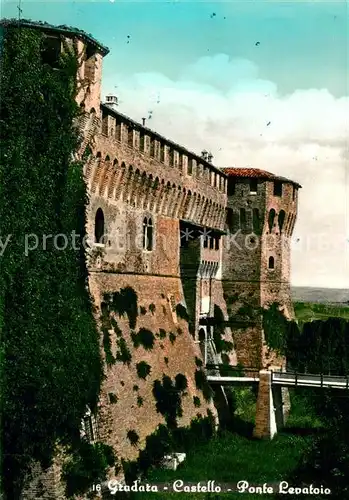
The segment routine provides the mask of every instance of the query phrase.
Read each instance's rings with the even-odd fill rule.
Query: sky
[[[145,116],[148,127],[198,153],[204,149],[212,151],[214,164],[218,167],[251,167],[263,169],[291,178],[302,185],[299,196],[299,213],[292,241],[292,285],[349,289],[349,4],[343,1],[287,1],[256,0],[208,2],[204,1],[107,1],[41,1],[21,0],[22,18],[46,21],[53,24],[65,24],[85,30],[111,49],[103,65],[103,97],[109,93],[117,94],[121,112],[140,122]],[[1,17],[17,17],[18,1],[1,0]]]

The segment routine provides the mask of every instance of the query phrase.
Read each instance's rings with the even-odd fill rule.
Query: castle
[[[155,381],[166,375],[173,380],[179,373],[187,379],[186,393],[182,400],[183,415],[179,420],[180,425],[188,425],[195,415],[206,415],[208,409],[219,419],[213,400],[205,401],[194,377],[201,362],[236,364],[259,369],[285,363],[266,346],[260,309],[277,302],[286,317],[290,319],[294,316],[290,292],[290,241],[296,220],[299,183],[255,168],[216,168],[207,152],[197,154],[118,112],[115,96],[108,96],[106,102],[101,105],[102,63],[109,50],[80,30],[22,21],[20,26],[42,30],[47,36],[46,58],[54,64],[61,52],[63,38],[76,44],[80,59],[78,79],[81,84],[77,99],[82,112],[80,127],[83,136],[80,155],[86,154],[85,176],[89,199],[87,228],[91,248],[88,258],[90,290],[95,302],[101,334],[101,351],[105,361],[105,379],[102,390],[98,415],[86,414],[84,432],[92,442],[97,439],[113,446],[118,456],[133,460],[139,452],[127,438],[128,431],[134,430],[139,438],[139,448],[164,419],[156,409],[152,388]],[[114,293],[125,302],[124,309],[134,306],[130,315],[119,315],[110,305]],[[150,348],[133,340],[143,332],[152,332],[155,340]],[[219,350],[212,340],[216,331],[226,343]],[[140,375],[140,366],[147,367],[145,374]]]

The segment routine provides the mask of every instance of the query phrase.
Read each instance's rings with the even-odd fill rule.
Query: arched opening
[[[143,249],[149,251],[153,250],[153,226],[152,219],[150,218],[145,217],[143,221]]]
[[[104,243],[103,239],[104,233],[104,214],[101,208],[98,208],[95,218],[95,242],[98,243]]]
[[[278,222],[280,231],[281,233],[284,225],[284,223],[286,216],[286,214],[284,210],[281,210],[278,217]]]
[[[274,225],[274,221],[276,213],[274,209],[271,209],[269,212],[268,224],[269,226],[269,231],[271,234]]]
[[[246,210],[244,208],[240,208],[240,227],[242,230],[246,229],[247,222],[246,215]]]
[[[259,210],[256,208],[254,208],[253,211],[253,230],[255,234],[258,234],[260,230],[260,223]]]
[[[275,262],[274,257],[270,256],[269,259],[268,265],[269,269],[274,269],[275,267]]]

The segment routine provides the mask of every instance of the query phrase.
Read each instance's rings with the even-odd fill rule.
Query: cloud
[[[293,250],[293,285],[348,287],[349,277],[348,252],[349,248],[348,205],[349,183],[349,97],[335,98],[325,89],[295,90],[292,94],[280,96],[276,83],[259,78],[259,69],[253,62],[242,59],[230,59],[225,53],[209,57],[204,57],[184,69],[175,81],[157,73],[144,73],[126,77],[117,73],[105,78],[105,90],[110,93],[117,81],[122,112],[141,122],[141,117],[148,117],[148,112],[152,110],[152,118],[146,122],[150,128],[198,153],[204,149],[211,150],[214,156],[214,162],[218,167],[233,166],[250,166],[271,171],[298,181],[304,187],[300,192],[299,215],[295,231],[302,251]],[[310,240],[314,242],[302,247],[302,242]],[[313,243],[320,239],[322,244]]]

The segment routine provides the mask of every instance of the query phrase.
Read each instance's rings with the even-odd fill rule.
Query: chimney
[[[118,106],[118,99],[115,95],[111,94],[110,94],[106,96],[106,99],[104,104],[111,108],[112,109],[116,110],[116,109]]]
[[[207,161],[210,163],[212,163],[213,156],[211,152],[209,153],[208,153],[207,157]]]
[[[142,118],[142,125],[145,126],[146,120],[146,118]]]
[[[201,153],[201,156],[206,162],[208,157],[208,152],[205,150],[204,149]]]

